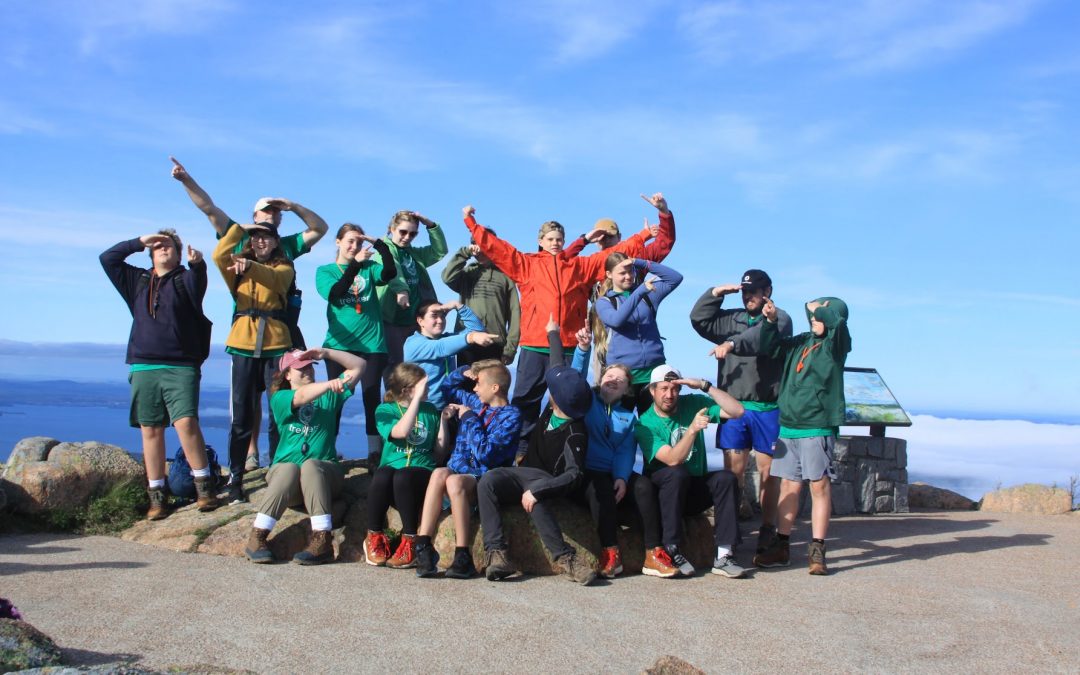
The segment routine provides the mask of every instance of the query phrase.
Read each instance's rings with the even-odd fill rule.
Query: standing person
[[[496,343],[498,336],[484,331],[483,325],[472,311],[458,301],[442,304],[432,300],[424,300],[417,308],[416,323],[420,330],[407,338],[404,348],[404,359],[420,366],[428,376],[429,401],[440,411],[448,401],[441,386],[444,379],[453,369],[453,357],[470,345],[486,347]],[[465,327],[464,331],[456,333],[446,331],[446,313],[455,310]]]
[[[280,249],[280,241],[276,230],[266,223],[256,223],[244,227],[234,223],[220,240],[213,254],[213,259],[234,298],[235,311],[230,332],[226,342],[226,351],[232,356],[229,449],[230,476],[228,500],[232,503],[248,501],[241,484],[246,468],[245,461],[253,430],[257,425],[255,403],[265,391],[269,392],[271,381],[278,367],[278,359],[290,348],[291,340],[286,320],[287,294],[295,276],[293,266]],[[271,408],[270,446],[275,449],[279,438],[278,428]],[[246,233],[248,240],[239,254],[233,252]]]
[[[451,401],[446,408],[457,414],[459,425],[454,447],[446,467],[440,467],[433,472],[425,495],[421,522],[416,539],[416,575],[422,578],[437,575],[439,556],[431,543],[443,508],[444,497],[448,498],[456,537],[454,558],[445,575],[451,578],[469,578],[477,573],[469,546],[472,505],[476,503],[478,480],[491,469],[512,464],[520,431],[520,411],[506,400],[510,384],[510,372],[501,361],[493,359],[458,368],[445,379],[442,386],[445,397]]]
[[[280,247],[283,255],[291,262],[308,252],[328,231],[328,225],[318,214],[295,202],[286,199],[262,197],[255,203],[252,218],[254,223],[268,224],[276,231],[280,225],[283,211],[294,212],[306,226],[306,230],[280,238]],[[213,202],[209,195],[174,157],[169,158],[173,162],[172,177],[182,184],[194,205],[207,216],[219,241],[235,221]],[[288,291],[286,321],[289,329],[292,347],[304,349],[306,344],[298,324],[303,292],[296,288],[295,278]],[[260,398],[254,400],[253,418],[254,423],[246,461],[248,471],[259,468],[258,438],[262,415]],[[240,253],[247,243],[246,233],[236,245],[233,253]],[[275,433],[271,432],[271,442],[269,452],[271,462],[275,451]],[[272,419],[269,426],[272,431],[274,425]]]
[[[721,425],[717,430],[716,447],[722,450],[725,467],[734,473],[740,483],[740,513],[748,518],[749,503],[745,498],[745,472],[750,450],[754,449],[760,482],[758,500],[762,510],[757,549],[761,553],[775,539],[780,480],[771,475],[772,449],[778,437],[780,411],[777,403],[783,359],[759,353],[758,346],[763,307],[773,294],[772,279],[763,270],[751,269],[745,272],[740,283],[717,286],[706,291],[691,310],[690,320],[695,332],[716,345],[709,353],[718,360],[718,386],[740,401],[746,411],[742,417]],[[789,314],[777,308],[777,328],[781,338],[792,336],[792,324]],[[724,297],[741,292],[743,308],[722,309]]]
[[[256,563],[268,563],[274,560],[266,541],[270,532],[287,507],[304,504],[310,519],[312,535],[307,548],[293,556],[293,562],[302,565],[316,565],[333,560],[332,529],[332,500],[343,489],[344,472],[339,462],[335,444],[340,409],[353,393],[365,367],[363,359],[343,351],[317,348],[309,350],[291,350],[280,358],[272,389],[271,404],[281,437],[279,451],[266,475],[267,484],[245,550],[248,559]],[[336,361],[343,371],[339,377],[320,382],[315,381],[314,361],[326,359]]]
[[[710,507],[714,510],[714,542],[717,552],[712,569],[713,573],[733,578],[742,577],[746,571],[734,561],[734,547],[738,541],[736,492],[737,480],[729,470],[709,471],[702,433],[710,423],[738,417],[743,414],[743,407],[735,399],[706,380],[684,380],[679,371],[665,364],[654,369],[650,382],[653,404],[639,420],[634,434],[643,454],[643,474],[635,480],[634,494],[644,525],[647,554],[643,574],[661,576],[649,563],[649,554],[659,543],[653,539],[659,529],[665,551],[675,567],[684,575],[693,575],[694,567],[680,551],[684,516],[701,513]],[[682,385],[698,388],[703,394],[679,395]]]
[[[571,494],[580,485],[589,435],[582,420],[591,407],[592,395],[585,377],[572,367],[564,365],[558,324],[549,318],[547,325],[550,347],[550,367],[545,376],[550,393],[550,403],[530,437],[527,451],[518,466],[493,468],[481,478],[477,490],[486,558],[486,578],[493,582],[518,573],[508,555],[508,543],[503,532],[500,505],[519,503],[530,516],[546,550],[563,574],[579,584],[589,585],[596,579],[593,567],[566,542],[550,505],[550,500]]]
[[[444,232],[437,223],[416,212],[403,210],[396,213],[389,222],[387,235],[383,238],[394,260],[397,276],[386,285],[377,287],[385,328],[388,351],[387,371],[403,360],[403,350],[406,339],[417,330],[417,309],[421,302],[438,299],[427,269],[443,258],[448,252]],[[430,241],[428,246],[418,247],[413,245],[421,223],[426,227]]]
[[[130,367],[129,381],[131,385],[130,425],[141,430],[144,462],[147,474],[150,505],[147,519],[158,520],[170,515],[164,485],[166,461],[165,429],[170,423],[175,427],[193,476],[199,511],[211,511],[219,506],[215,493],[217,476],[211,476],[204,440],[198,418],[200,370],[210,340],[201,305],[207,286],[207,269],[201,253],[189,246],[187,251],[188,269],[181,264],[181,241],[173,229],[164,230],[119,243],[102,253],[99,259],[104,271],[127,305],[132,317],[126,359]],[[148,248],[152,265],[148,270],[125,263],[127,256]]]
[[[783,339],[779,332],[779,311],[769,298],[761,311],[767,320],[761,327],[761,352],[784,360],[778,403],[780,407],[780,432],[774,447],[772,473],[782,479],[778,509],[779,515],[777,539],[763,552],[754,557],[754,564],[760,568],[790,565],[790,539],[803,480],[810,481],[812,504],[812,539],[808,548],[809,574],[827,575],[825,539],[831,513],[832,454],[838,427],[844,423],[846,406],[843,376],[847,355],[851,349],[851,338],[848,327],[849,308],[842,300],[832,297],[822,297],[807,303],[805,307],[811,331]]]
[[[463,208],[465,222],[477,247],[516,283],[521,292],[521,304],[524,309],[521,324],[521,350],[517,359],[513,404],[522,411],[522,441],[527,439],[540,414],[540,404],[546,389],[544,375],[546,371],[549,350],[545,327],[547,317],[552,315],[561,328],[561,345],[571,353],[576,342],[575,334],[585,324],[589,295],[593,287],[604,275],[604,261],[610,251],[605,251],[586,257],[567,258],[563,255],[564,229],[558,222],[548,221],[541,226],[538,238],[540,251],[536,253],[523,253],[497,237],[474,219],[475,210],[471,205]],[[642,254],[647,232],[642,232],[616,245],[613,249],[638,257]]]
[[[484,325],[484,330],[499,336],[502,344],[494,344],[488,347],[469,347],[458,355],[457,366],[468,365],[478,360],[494,358],[501,359],[507,365],[513,363],[520,337],[520,309],[517,285],[494,265],[473,241],[469,246],[463,247],[451,257],[442,274],[443,282],[452,290],[459,293],[460,302],[472,309]],[[465,327],[459,315],[455,328],[459,332]],[[469,263],[470,258],[475,258],[476,263]]]
[[[607,362],[624,364],[632,369],[631,392],[639,414],[643,414],[651,403],[648,386],[653,368],[666,362],[663,345],[657,322],[657,315],[660,304],[683,280],[682,275],[671,268],[642,259],[629,258],[624,254],[616,252],[609,255],[605,264],[606,275],[612,286],[611,290],[595,301],[595,309],[599,318],[608,329]],[[657,278],[637,283],[646,273],[656,274]]]
[[[379,403],[380,382],[387,356],[387,348],[380,308],[375,289],[377,284],[386,284],[396,275],[396,269],[385,242],[365,234],[359,225],[345,223],[339,228],[336,238],[336,258],[334,263],[321,266],[316,270],[316,287],[319,293],[328,302],[326,311],[328,327],[323,346],[348,352],[364,359],[366,364],[361,384],[369,456],[377,456],[382,446],[382,440],[376,430],[375,410]],[[334,379],[342,373],[337,361],[326,360],[327,378]],[[380,253],[381,263],[371,259],[376,253]],[[372,248],[363,248],[364,241],[370,243]]]
[[[373,474],[367,497],[367,533],[364,544],[365,562],[370,565],[402,569],[415,566],[414,543],[428,482],[446,446],[447,432],[446,418],[456,412],[448,407],[442,417],[436,408],[427,401],[428,379],[424,371],[416,364],[404,362],[394,367],[387,377],[386,400],[375,410],[379,433],[385,441],[380,464]],[[391,505],[399,511],[402,523],[401,540],[394,554],[390,553],[389,541],[383,531],[386,511]]]

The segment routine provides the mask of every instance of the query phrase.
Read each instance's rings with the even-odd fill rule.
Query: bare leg
[[[261,426],[262,414],[261,395],[256,391],[253,396],[254,402],[254,406],[252,410],[253,420],[253,425],[252,434],[249,443],[247,454],[248,457],[258,457],[258,440]]]
[[[745,449],[728,450],[723,453],[725,468],[734,473],[737,479],[740,491],[745,490],[745,470],[747,465],[749,450]]]
[[[798,509],[799,494],[802,486],[802,482],[784,479],[781,482],[778,506],[778,521],[777,530],[779,534],[790,535]]]
[[[195,470],[202,469],[208,465],[205,443],[197,417],[191,416],[174,421],[174,425],[186,458],[190,467]]]
[[[448,468],[442,467],[433,471],[428,483],[422,508],[421,519],[417,534],[423,536],[434,536],[439,516],[442,511],[443,496],[446,492],[447,479],[451,474]]]
[[[810,483],[812,502],[812,537],[816,539],[825,539],[831,514],[831,481],[827,475]]]
[[[760,485],[759,500],[762,511],[762,523],[775,526],[777,522],[777,505],[780,494],[780,479],[771,476],[771,469],[772,457],[758,451],[756,455],[756,462],[759,474]]]
[[[165,453],[165,427],[152,427],[142,426],[141,430],[144,459],[148,480],[157,480],[164,479],[166,466]]]
[[[451,511],[455,528],[456,546],[461,547],[467,547],[470,531],[471,502],[475,500],[477,481],[474,476],[467,474],[456,474],[448,477],[446,481],[446,491],[449,496],[451,504]]]

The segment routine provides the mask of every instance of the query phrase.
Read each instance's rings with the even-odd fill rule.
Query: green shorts
[[[175,421],[188,417],[198,417],[200,371],[196,368],[186,367],[179,367],[129,372],[129,381],[131,385],[131,399],[129,420],[131,427],[168,427]]]

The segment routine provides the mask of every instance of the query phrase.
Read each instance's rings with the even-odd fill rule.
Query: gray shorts
[[[831,479],[835,478],[833,463],[833,450],[836,439],[832,436],[815,436],[815,437],[792,439],[779,438],[774,445],[773,460],[770,472],[772,476],[795,481],[807,480],[816,481],[827,475]]]

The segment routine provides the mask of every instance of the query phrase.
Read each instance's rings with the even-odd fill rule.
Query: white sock
[[[313,531],[328,531],[332,530],[332,518],[331,514],[324,514],[322,515],[316,515],[310,517],[311,524]]]
[[[254,522],[253,527],[257,529],[267,530],[271,530],[277,522],[277,520],[261,512],[258,513]]]
[[[721,558],[732,555],[732,549],[728,547],[722,546],[717,546],[717,558]]]
[[[195,478],[210,477],[210,468],[208,464],[207,466],[201,469],[192,469],[192,476]]]
[[[165,479],[161,479],[149,480],[148,485],[149,489],[162,488],[165,486]]]

